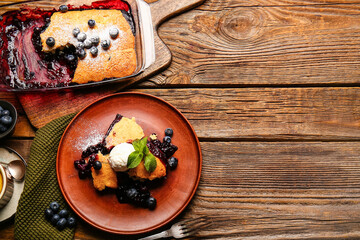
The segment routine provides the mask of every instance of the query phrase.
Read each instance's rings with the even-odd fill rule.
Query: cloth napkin
[[[71,114],[52,121],[38,130],[30,149],[30,157],[25,178],[24,189],[21,195],[15,216],[15,238],[18,239],[73,239],[75,230],[67,227],[60,231],[49,222],[45,218],[44,212],[51,202],[56,201],[60,204],[60,209],[67,209],[74,218],[74,213],[70,209],[62,195],[57,181],[56,170],[56,160],[58,147],[61,137],[67,126],[76,114]]]

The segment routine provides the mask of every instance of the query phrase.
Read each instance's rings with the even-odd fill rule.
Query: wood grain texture
[[[175,85],[217,85],[221,84],[230,85],[240,85],[319,84],[360,84],[360,71],[358,66],[360,62],[360,34],[359,20],[360,6],[358,1],[283,1],[279,0],[267,1],[250,1],[234,0],[230,1],[208,0],[193,11],[183,14],[163,24],[159,30],[159,35],[169,47],[173,55],[173,60],[169,68],[161,74],[153,77],[148,81],[142,83],[142,86]]]
[[[359,180],[360,172],[360,142],[334,142],[330,143],[318,142],[255,142],[202,142],[201,145],[204,158],[202,176],[198,190],[190,205],[180,217],[182,219],[205,215],[212,219],[212,225],[205,229],[201,230],[195,238],[214,239],[329,239],[360,238],[359,226],[360,220],[358,213],[360,209],[360,184]],[[90,227],[81,220],[76,230],[75,239],[128,239],[130,238],[108,234]],[[13,238],[13,225],[9,225],[0,229],[0,235],[7,239]]]
[[[209,88],[200,88],[198,89],[143,89],[138,91],[155,95],[167,101],[176,107],[183,113],[193,126],[198,136],[202,139],[208,139],[217,140],[224,139],[228,141],[232,139],[251,139],[256,140],[260,139],[277,140],[291,139],[298,140],[310,139],[315,140],[359,140],[360,134],[360,88],[223,88],[219,89]]]

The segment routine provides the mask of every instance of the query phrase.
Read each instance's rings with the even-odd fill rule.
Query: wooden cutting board
[[[98,99],[105,96],[116,92],[130,85],[145,79],[163,70],[168,67],[171,61],[171,53],[167,47],[158,35],[157,30],[161,23],[173,16],[190,9],[202,3],[205,0],[154,0],[146,0],[150,5],[153,23],[156,54],[156,62],[152,65],[141,74],[124,82],[111,84],[106,84],[100,87],[91,87],[83,89],[62,91],[60,92],[53,91],[45,92],[21,93],[17,94],[18,98],[26,113],[29,120],[34,127],[39,128],[52,120],[64,115],[78,111]]]

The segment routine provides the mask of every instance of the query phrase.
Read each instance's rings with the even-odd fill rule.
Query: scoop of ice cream
[[[122,143],[117,145],[111,150],[110,154],[109,159],[110,166],[116,171],[118,171],[123,172],[128,170],[127,165],[128,158],[131,153],[135,151],[135,150],[132,144],[128,143]]]

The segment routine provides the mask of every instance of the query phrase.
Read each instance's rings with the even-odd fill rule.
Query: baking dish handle
[[[137,0],[139,8],[139,14],[141,31],[143,32],[142,44],[144,48],[145,52],[144,61],[144,69],[148,68],[151,65],[155,62],[155,52],[154,33],[150,7],[145,1],[141,0]]]

